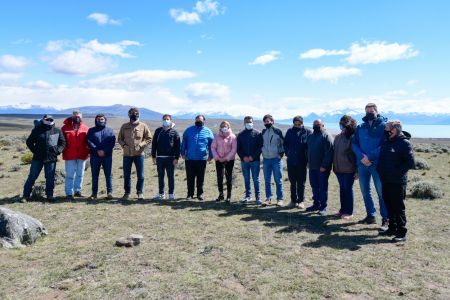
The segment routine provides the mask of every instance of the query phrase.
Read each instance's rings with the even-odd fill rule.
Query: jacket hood
[[[374,124],[379,124],[383,122],[386,122],[387,120],[387,118],[382,116],[383,115],[378,114],[376,118],[373,121],[376,123]],[[366,116],[365,116],[361,119],[366,123],[370,122],[368,121]]]
[[[410,140],[411,139],[411,135],[410,133],[406,131],[401,131],[403,132],[400,132],[398,136],[397,137],[397,138],[402,139]]]

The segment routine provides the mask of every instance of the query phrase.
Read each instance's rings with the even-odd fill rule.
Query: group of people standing
[[[245,193],[242,204],[252,203],[252,181],[256,206],[283,205],[283,156],[286,155],[288,178],[290,182],[290,202],[286,207],[304,209],[306,179],[308,174],[312,192],[313,204],[305,210],[327,215],[329,177],[333,169],[339,183],[340,207],[337,216],[347,220],[353,218],[354,196],[353,189],[354,181],[358,178],[367,214],[359,223],[376,224],[376,210],[370,184],[372,178],[378,197],[382,224],[379,235],[394,236],[394,241],[404,241],[406,237],[406,221],[404,201],[406,193],[407,171],[414,167],[414,157],[408,133],[403,131],[400,121],[388,121],[380,115],[374,102],[365,106],[366,115],[360,125],[351,116],[345,115],[339,121],[341,132],[333,138],[326,130],[322,120],[314,120],[312,130],[305,127],[301,116],[293,117],[293,125],[285,134],[275,125],[274,118],[268,114],[263,119],[265,128],[261,132],[255,129],[252,116],[246,116],[243,121],[244,128],[236,136],[232,131],[230,123],[226,121],[220,123],[219,131],[216,135],[205,125],[206,119],[204,115],[198,115],[193,126],[186,128],[181,138],[170,115],[166,114],[162,117],[162,126],[156,129],[153,136],[146,124],[139,120],[139,109],[132,107],[128,113],[129,121],[121,126],[117,140],[123,151],[124,200],[129,200],[131,191],[131,171],[134,163],[137,177],[136,189],[137,199],[144,199],[144,152],[147,147],[151,147],[152,162],[157,165],[158,181],[158,192],[155,198],[159,200],[165,199],[165,175],[168,179],[168,199],[175,199],[174,171],[181,155],[185,162],[187,185],[187,199],[205,200],[203,188],[207,162],[215,161],[219,196],[215,200],[231,202],[233,185],[233,172],[236,154],[239,158],[245,185]],[[92,177],[92,192],[90,199],[97,199],[99,174],[102,167],[106,180],[107,198],[112,200],[112,155],[116,140],[114,130],[107,126],[107,117],[99,113],[95,118],[95,127],[89,128],[83,123],[81,111],[74,111],[72,116],[66,119],[61,129],[55,128],[53,116],[45,115],[32,131],[26,142],[33,155],[29,175],[24,187],[22,202],[28,201],[35,181],[44,166],[46,181],[46,195],[49,200],[53,200],[54,180],[57,157],[62,152],[65,163],[66,175],[65,192],[68,200],[82,196],[81,192],[86,160],[90,157]],[[261,155],[265,185],[265,201],[261,199],[260,184]],[[272,190],[272,177],[275,184],[275,196]],[[226,184],[226,196],[224,192],[224,177]]]

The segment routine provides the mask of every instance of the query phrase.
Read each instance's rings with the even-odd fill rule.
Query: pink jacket
[[[212,143],[211,148],[213,155],[214,159],[225,158],[227,161],[234,160],[237,150],[237,141],[236,137],[231,130],[225,135],[221,132],[216,135]]]

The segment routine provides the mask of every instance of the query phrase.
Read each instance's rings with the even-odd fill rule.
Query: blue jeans
[[[45,163],[41,161],[36,160],[32,160],[29,174],[24,186],[23,195],[24,198],[29,198],[31,194],[33,186],[41,171],[44,166],[45,177],[46,179],[46,193],[47,197],[52,197],[54,189],[55,184],[55,180],[56,162],[49,162]]]
[[[370,180],[372,176],[379,201],[380,210],[380,214],[384,220],[388,218],[387,212],[382,196],[382,185],[377,171],[376,166],[372,165],[368,167],[358,164],[358,170],[360,189],[363,197],[367,215],[370,216],[376,216],[376,210],[375,205],[371,191]]]
[[[92,194],[97,196],[98,190],[98,185],[100,170],[103,166],[103,171],[105,176],[107,193],[112,193],[112,156],[102,157],[91,155],[90,160],[92,179]]]
[[[273,173],[273,175],[276,187],[277,200],[282,200],[283,198],[282,174],[283,164],[282,159],[278,158],[273,158],[271,159],[264,159],[263,163],[263,167],[265,183],[265,188],[266,198],[272,198],[272,194],[271,179]]]
[[[353,215],[354,201],[353,185],[354,183],[354,173],[336,173],[337,178],[339,183],[340,191],[340,208],[339,212],[342,214]]]
[[[66,174],[65,181],[65,192],[67,196],[72,195],[76,192],[81,192],[85,166],[86,160],[65,160],[65,170]]]
[[[123,167],[124,187],[125,193],[130,193],[131,189],[131,174],[132,164],[134,163],[136,168],[137,180],[136,189],[138,194],[143,193],[144,177],[144,155],[137,156],[123,156]]]
[[[326,210],[327,206],[328,194],[328,179],[330,174],[330,170],[322,172],[318,169],[313,170],[309,169],[309,176],[310,184],[312,189],[313,197],[313,206],[321,210]]]
[[[245,162],[241,161],[241,166],[244,179],[245,187],[245,197],[247,198],[251,197],[250,173],[252,177],[255,193],[255,197],[257,201],[260,200],[260,161]]]
[[[167,173],[169,190],[169,194],[173,194],[174,192],[174,167],[173,162],[175,158],[173,157],[166,157],[162,158],[157,156],[156,160],[158,177],[159,189],[159,194],[164,194],[164,185],[165,187],[164,181],[165,173]]]

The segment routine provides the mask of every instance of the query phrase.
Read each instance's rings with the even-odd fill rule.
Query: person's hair
[[[352,117],[348,115],[343,115],[345,116],[342,116],[339,122],[341,124],[346,128],[346,130],[345,132],[347,137],[349,137],[353,135],[356,130],[357,124],[356,120]]]
[[[103,117],[104,118],[106,118],[104,114],[102,113],[98,114],[97,114],[95,118],[95,119]]]
[[[77,109],[75,109],[74,111],[73,109],[72,115],[82,115],[81,111]]]
[[[402,125],[400,121],[398,120],[390,120],[392,121],[388,121],[387,124],[389,124],[391,128],[395,128],[399,130],[397,131],[402,131]]]
[[[367,105],[366,103],[365,109],[370,108],[374,108],[376,112],[377,111],[378,113],[377,105],[374,103],[368,103]]]
[[[170,120],[172,120],[172,116],[169,114],[165,114],[162,116],[162,120],[163,120],[167,117],[169,117]]]
[[[219,127],[223,127],[221,126],[225,125],[229,128],[231,128],[231,126],[229,122],[227,121],[223,121],[221,122]]]
[[[301,122],[299,123],[303,124],[303,120],[302,116],[299,115],[294,117],[292,122],[294,123],[297,122]]]
[[[200,114],[196,116],[195,119],[197,119],[201,117],[202,117],[205,122],[206,120],[206,119],[204,115],[202,114]]]
[[[244,118],[244,122],[247,120],[252,120],[253,122],[253,117],[251,116],[245,116]]]
[[[266,119],[270,119],[273,123],[274,121],[274,119],[272,115],[268,114],[267,114],[263,117],[263,121],[264,123]]]
[[[139,109],[136,107],[131,107],[128,112],[128,115],[134,114],[135,112],[139,113]]]

